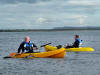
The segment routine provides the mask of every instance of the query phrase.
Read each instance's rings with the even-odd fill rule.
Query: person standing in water
[[[18,52],[16,53],[20,53],[22,49],[22,53],[33,53],[35,51],[32,51],[38,49],[36,45],[30,41],[30,37],[28,36],[26,36],[25,39],[20,45],[18,49]]]
[[[80,40],[80,36],[79,35],[75,35],[74,39],[75,37],[75,43],[74,41],[73,45],[69,46],[69,45],[64,48],[79,48],[82,43],[82,40]]]

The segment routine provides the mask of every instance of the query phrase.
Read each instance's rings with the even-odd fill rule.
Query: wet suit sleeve
[[[33,42],[33,47],[36,47],[37,49],[37,47]]]
[[[80,41],[76,40],[73,45],[73,47],[78,48],[79,46],[79,42]]]
[[[22,42],[19,47],[18,49],[18,53],[20,53],[21,49],[23,53],[24,51],[24,42]]]
[[[35,47],[37,49],[39,48],[33,43],[33,49]]]

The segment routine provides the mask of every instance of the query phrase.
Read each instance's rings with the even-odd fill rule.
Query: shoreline
[[[0,32],[45,32],[52,31],[50,32],[55,31],[75,31],[88,30],[100,30],[100,29],[3,29],[5,30],[1,29]]]

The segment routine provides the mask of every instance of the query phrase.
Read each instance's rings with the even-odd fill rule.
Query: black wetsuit
[[[33,48],[34,47],[38,48],[37,47],[33,42],[32,44],[33,46],[33,47],[32,47],[27,47],[27,48],[23,46],[27,43],[23,42],[22,42],[19,47],[18,49],[18,53],[20,53],[22,49],[22,54],[26,49],[30,50],[26,53],[33,53],[34,51],[33,52]],[[28,44],[30,44],[29,42]]]
[[[65,48],[79,48],[80,42],[79,40],[74,40],[76,41],[72,44],[74,45],[68,46]],[[82,41],[82,40],[81,39],[81,41]]]
[[[78,48],[80,44],[80,43],[77,39],[72,46],[76,48]]]

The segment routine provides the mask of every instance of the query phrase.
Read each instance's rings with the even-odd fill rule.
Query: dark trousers
[[[64,48],[75,48],[72,46],[67,46]]]
[[[31,51],[25,52],[28,53],[34,53],[33,50],[29,50]]]

